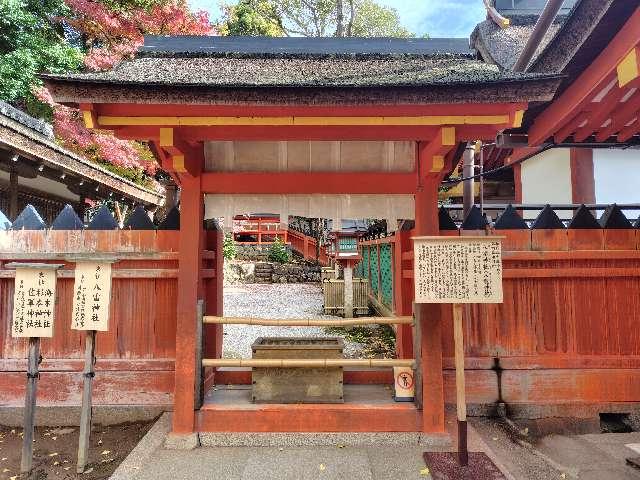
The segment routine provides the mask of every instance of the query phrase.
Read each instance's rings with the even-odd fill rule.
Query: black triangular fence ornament
[[[444,207],[440,207],[438,215],[439,219],[439,230],[443,230],[447,231],[452,230],[458,230],[457,226],[450,216],[448,212]]]
[[[216,219],[206,219],[203,224],[204,230],[209,231],[221,231],[220,225]]]
[[[152,221],[148,214],[142,205],[138,205],[129,216],[124,224],[124,228],[135,230],[154,230],[155,226]]]
[[[98,210],[91,220],[87,227],[88,230],[114,230],[118,228],[118,225],[116,221],[106,205],[104,203]]]
[[[495,222],[494,227],[496,230],[519,229],[527,229],[529,228],[527,224],[510,203],[505,210]]]
[[[569,229],[600,229],[601,226],[596,218],[592,214],[588,208],[583,204],[574,212],[573,217],[571,221],[568,226]]]
[[[0,231],[3,230],[8,230],[10,229],[12,224],[10,220],[6,217],[2,211],[0,211]]]
[[[162,222],[158,226],[159,230],[180,230],[180,213],[178,207],[174,206],[167,214]]]
[[[51,225],[51,230],[80,230],[84,228],[84,225],[82,221],[76,213],[71,205],[67,204],[66,205],[54,220]]]
[[[473,205],[468,214],[461,225],[461,229],[466,230],[484,230],[487,223],[486,217],[483,216],[479,208]]]
[[[599,221],[602,228],[609,229],[630,229],[634,227],[626,217],[620,208],[617,204],[609,205],[602,215]]]
[[[11,228],[14,230],[19,230],[23,229],[28,230],[41,230],[46,228],[46,224],[33,205],[28,204],[24,209],[19,215],[13,223]]]
[[[563,223],[559,218],[552,208],[547,204],[541,211],[537,218],[535,220],[531,228],[534,229],[564,229],[565,227]]]

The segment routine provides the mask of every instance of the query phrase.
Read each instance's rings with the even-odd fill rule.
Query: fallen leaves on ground
[[[424,467],[426,468],[421,469],[419,473],[423,476],[426,476],[430,474],[430,471],[428,467]]]

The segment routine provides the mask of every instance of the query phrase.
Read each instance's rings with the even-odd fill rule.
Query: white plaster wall
[[[572,196],[570,158],[570,148],[558,148],[545,151],[521,163],[522,203],[539,204],[572,203]],[[524,218],[534,218],[538,215],[539,211],[524,211]]]
[[[640,149],[594,149],[593,154],[595,190],[596,203],[606,204],[617,203],[640,203]],[[633,221],[640,215],[640,211],[624,210],[625,215]]]
[[[632,149],[593,149],[593,155],[596,203],[640,203],[640,150]]]

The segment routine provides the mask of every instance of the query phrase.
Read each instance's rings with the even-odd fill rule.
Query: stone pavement
[[[170,425],[170,414],[165,414],[115,472],[111,480],[338,480],[430,480],[421,457],[424,450],[438,450],[406,442],[407,446],[338,444],[323,446],[289,446],[290,438],[280,446],[258,447],[202,447],[191,450],[168,450],[162,446]],[[474,418],[469,425],[469,445],[471,451],[484,451],[503,472],[509,480],[549,480],[568,479],[591,480],[640,480],[640,471],[625,465],[625,459],[630,456],[640,456],[640,432],[624,434],[548,435],[534,442],[519,442],[498,420]],[[229,440],[237,443],[239,434],[232,434]],[[454,422],[448,419],[448,427],[452,429]]]
[[[569,479],[592,480],[640,480],[640,470],[626,465],[626,457],[640,456],[640,452],[633,450],[634,444],[640,443],[640,432],[575,435],[563,435],[553,434],[528,442],[518,442],[511,433],[496,420],[490,419],[473,419],[472,423],[477,431],[507,470],[518,480],[536,480]]]
[[[316,480],[428,480],[432,478],[425,471],[422,453],[428,448],[407,441],[405,446],[383,445],[349,445],[349,434],[343,438],[345,444],[338,443],[328,446],[284,446],[292,440],[288,438],[281,446],[269,447],[202,447],[191,450],[170,450],[163,448],[163,441],[170,427],[170,414],[165,414],[115,472],[111,480],[201,480]],[[483,442],[471,427],[469,441],[470,450],[479,451],[487,449]],[[232,434],[229,440],[235,443],[238,439],[238,434]]]

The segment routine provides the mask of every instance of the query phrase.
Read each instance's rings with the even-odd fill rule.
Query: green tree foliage
[[[415,35],[401,25],[399,16],[397,10],[379,5],[372,0],[362,0],[357,3],[358,9],[353,18],[351,29],[351,36],[388,37],[411,37]]]
[[[226,5],[223,7],[225,20],[220,27],[220,34],[225,35],[273,36],[282,36],[284,32],[281,21],[274,4],[271,0],[240,0],[237,5],[230,6]]]
[[[232,260],[236,257],[237,253],[236,246],[231,233],[227,233],[224,238],[223,243],[223,257],[228,260]]]
[[[240,0],[236,5],[224,5],[224,15],[220,30],[223,34],[238,35],[261,35],[278,36],[283,35],[292,36],[299,35],[311,37],[334,36],[406,37],[414,36],[411,32],[402,26],[396,9],[380,5],[373,0]]]
[[[285,244],[280,238],[276,238],[275,242],[271,244],[268,254],[269,253],[268,257],[270,261],[281,263],[286,263],[290,260],[290,256]]]
[[[62,25],[58,22],[57,18],[70,14],[63,0],[0,0],[0,99],[10,102],[19,102],[30,106],[36,104],[31,89],[41,83],[36,77],[37,72],[60,73],[77,70],[82,65],[82,53],[65,41]]]

